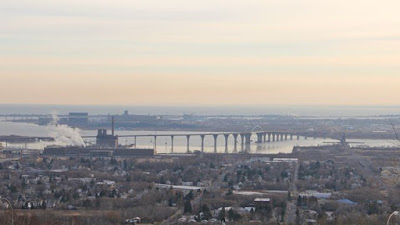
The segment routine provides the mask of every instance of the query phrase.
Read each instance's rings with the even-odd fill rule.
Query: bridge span
[[[270,142],[278,142],[282,141],[293,140],[294,136],[298,141],[300,138],[300,134],[296,133],[287,132],[265,131],[252,131],[248,132],[209,132],[194,133],[158,134],[145,134],[123,135],[118,135],[117,138],[134,138],[135,146],[137,142],[137,138],[144,137],[150,137],[154,139],[154,150],[157,146],[157,138],[164,137],[170,137],[171,143],[171,153],[175,152],[174,151],[174,137],[186,137],[187,152],[190,152],[190,139],[195,136],[201,137],[201,152],[204,152],[205,147],[204,142],[206,136],[211,136],[214,140],[214,152],[217,153],[217,140],[219,136],[223,136],[225,140],[225,152],[228,153],[228,142],[230,137],[234,138],[233,139],[234,147],[234,152],[237,152],[239,141],[242,149],[243,150],[249,149],[252,141],[251,137],[256,134],[256,143],[260,144]],[[96,138],[96,136],[82,136],[82,138]],[[307,140],[307,135],[303,137]]]

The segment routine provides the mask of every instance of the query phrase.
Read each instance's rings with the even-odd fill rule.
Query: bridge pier
[[[244,146],[245,142],[244,144],[245,140],[245,135],[241,133],[240,135],[241,139],[241,148],[242,152],[244,150]]]
[[[245,136],[246,140],[246,146],[251,144],[251,133],[249,134],[248,132]]]
[[[281,139],[279,140],[283,141],[284,139],[284,134],[282,132],[280,136]]]
[[[134,143],[135,149],[137,146],[137,138],[138,137],[134,136]]]
[[[273,133],[272,134],[272,141],[275,142],[275,135],[277,134]]]
[[[256,133],[257,135],[257,143],[263,143],[263,135],[265,134],[261,133]]]
[[[156,151],[157,143],[157,136],[154,136],[154,151]]]
[[[285,141],[289,140],[288,139],[288,134],[285,134]]]
[[[245,146],[245,150],[246,152],[250,150],[251,140],[251,136],[252,134],[250,133],[246,133],[245,136],[246,141]]]
[[[297,140],[301,139],[300,138],[300,135],[298,133],[297,135]]]
[[[271,142],[271,133],[268,133],[268,142]]]
[[[175,152],[174,151],[174,137],[175,136],[171,135],[171,153]]]
[[[234,150],[235,154],[237,151],[237,140],[238,134],[237,133],[233,133],[234,141]]]
[[[204,150],[204,141],[205,135],[200,135],[201,139],[201,151],[203,154]]]
[[[191,152],[190,151],[190,138],[191,136],[190,135],[186,135],[187,141],[187,153]]]
[[[224,134],[225,140],[225,153],[228,153],[228,143],[229,135],[231,134]]]
[[[213,134],[214,140],[214,153],[217,153],[217,142],[218,134]]]
[[[290,134],[290,140],[293,140],[293,134]]]

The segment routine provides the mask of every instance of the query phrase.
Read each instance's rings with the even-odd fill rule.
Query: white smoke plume
[[[50,137],[54,138],[57,142],[70,146],[81,146],[85,147],[85,143],[82,138],[80,134],[80,130],[78,128],[74,128],[67,126],[69,125],[58,124],[59,120],[58,116],[54,113],[52,115],[53,118],[52,121],[48,126],[49,134]]]

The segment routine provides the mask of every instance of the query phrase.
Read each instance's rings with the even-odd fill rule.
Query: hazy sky
[[[0,3],[0,103],[85,104],[129,104],[152,105],[206,104],[364,104],[399,104],[400,88],[400,0],[394,0],[231,0],[108,0],[11,0]]]

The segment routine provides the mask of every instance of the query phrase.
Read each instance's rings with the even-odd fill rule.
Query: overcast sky
[[[400,88],[400,0],[394,0],[240,0],[158,0],[11,0],[0,3],[0,103],[83,104],[119,104],[162,105],[198,104],[202,105],[269,104],[363,104],[399,104]]]

